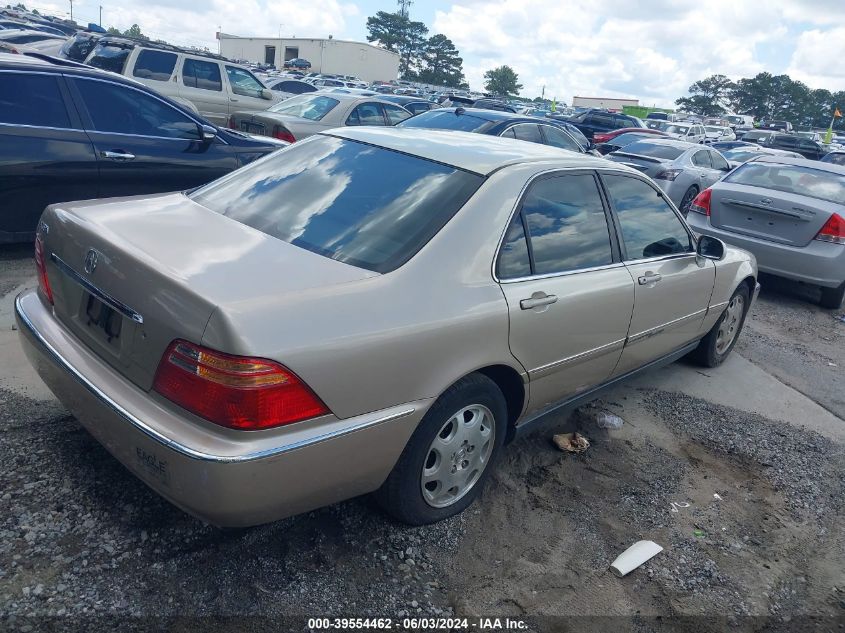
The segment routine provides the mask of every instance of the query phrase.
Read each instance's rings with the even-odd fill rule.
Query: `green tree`
[[[485,89],[489,93],[506,97],[510,95],[515,95],[524,87],[518,83],[518,76],[513,69],[506,65],[487,71],[484,75],[485,83]]]
[[[723,75],[715,75],[696,82],[689,87],[690,97],[680,97],[675,103],[680,109],[706,116],[712,116],[724,113],[728,104],[734,84],[729,78]]]
[[[463,61],[452,41],[441,33],[430,37],[425,46],[423,57],[424,66],[417,77],[421,82],[439,86],[458,88],[464,80],[462,65]]]
[[[414,21],[399,13],[391,13],[380,11],[368,18],[366,26],[368,31],[367,40],[371,42],[377,42],[386,49],[399,53],[400,57],[400,76],[408,78],[415,78],[422,69],[427,39],[428,29],[422,22]]]
[[[148,40],[146,39],[150,39],[142,33],[140,28],[138,24],[133,24],[131,27],[123,32],[123,35],[139,39]]]
[[[112,26],[111,26],[107,29],[107,33],[111,35],[122,35],[123,33],[118,29]]]

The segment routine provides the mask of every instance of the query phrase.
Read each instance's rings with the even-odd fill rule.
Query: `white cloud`
[[[766,6],[734,0],[712,0],[706,3],[691,3],[684,0],[657,0],[647,3],[620,3],[615,0],[498,0],[456,0],[448,10],[435,12],[434,29],[452,38],[466,60],[465,71],[472,87],[482,87],[484,71],[505,63],[517,71],[526,96],[537,96],[545,84],[547,95],[569,102],[573,95],[635,97],[644,104],[671,105],[694,81],[719,72],[735,79],[753,75],[764,70],[782,73],[785,69],[770,68],[759,58],[756,47],[762,44],[790,46],[790,28],[801,15],[803,20],[823,24],[832,21],[845,22],[845,3],[840,0],[775,0]],[[821,1],[831,6],[814,8],[810,15],[806,8]]]
[[[845,56],[845,25],[827,30],[821,30],[817,29],[806,31],[800,35],[787,72],[792,78],[801,80],[813,88],[825,88],[832,91],[845,90],[845,66],[841,63]]]

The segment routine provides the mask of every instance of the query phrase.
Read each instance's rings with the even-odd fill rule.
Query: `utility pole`
[[[73,0],[70,0],[70,20],[73,21]]]
[[[103,9],[102,5],[99,5],[99,21],[98,23],[101,28],[102,26],[102,9]]]
[[[413,3],[413,0],[397,0],[397,2],[399,9],[398,13],[403,17],[407,19],[409,18],[409,14],[410,8]]]

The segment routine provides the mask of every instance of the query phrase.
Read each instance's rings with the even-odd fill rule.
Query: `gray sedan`
[[[756,256],[761,271],[821,287],[821,306],[837,310],[845,297],[845,222],[841,204],[845,197],[845,167],[806,159],[764,156],[743,164],[723,180],[701,194],[692,204],[688,218],[690,225],[697,233],[716,237],[749,251]]]
[[[397,104],[387,102],[375,97],[337,92],[320,91],[297,96],[278,103],[263,111],[246,111],[236,112],[230,116],[228,127],[250,133],[269,136],[292,143],[328,129],[343,126],[391,126],[413,116],[412,114]]]
[[[686,216],[691,202],[699,193],[723,177],[731,168],[723,156],[716,150],[697,144],[667,139],[650,139],[633,143],[609,155],[610,159],[630,166],[652,177],[672,201]]]

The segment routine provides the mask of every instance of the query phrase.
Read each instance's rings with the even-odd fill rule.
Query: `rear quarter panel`
[[[462,210],[411,260],[395,271],[369,279],[301,292],[291,296],[264,296],[215,310],[206,328],[202,344],[236,353],[269,357],[283,363],[306,381],[337,417],[344,418],[411,401],[437,397],[459,378],[488,365],[505,364],[524,376],[524,369],[511,354],[508,340],[509,320],[504,294],[492,276],[492,261],[500,237],[529,172],[513,167],[494,173]]]

